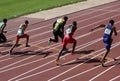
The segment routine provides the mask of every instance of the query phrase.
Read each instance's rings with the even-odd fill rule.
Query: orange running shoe
[[[56,66],[57,65],[59,65],[59,60],[57,58],[55,61]]]

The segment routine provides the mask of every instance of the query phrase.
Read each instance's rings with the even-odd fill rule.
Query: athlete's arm
[[[116,27],[113,27],[113,31],[115,35],[116,37],[117,35]]]

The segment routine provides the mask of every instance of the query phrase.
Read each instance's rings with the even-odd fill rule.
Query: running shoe
[[[104,67],[105,60],[103,60],[99,63]]]
[[[12,51],[10,49],[9,54],[12,55]]]
[[[101,64],[104,68],[104,62],[101,62]]]
[[[59,60],[56,59],[55,62],[56,65],[59,65]]]
[[[26,45],[26,47],[30,47],[30,45]]]
[[[68,49],[66,48],[64,48],[63,51],[68,51]]]

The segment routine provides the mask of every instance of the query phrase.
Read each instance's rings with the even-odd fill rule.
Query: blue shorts
[[[112,39],[110,38],[103,38],[103,42],[105,43],[107,51],[108,50],[110,50],[112,42]]]

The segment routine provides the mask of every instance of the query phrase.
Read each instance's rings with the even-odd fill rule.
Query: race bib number
[[[111,31],[110,29],[106,28],[104,33],[110,35]]]

